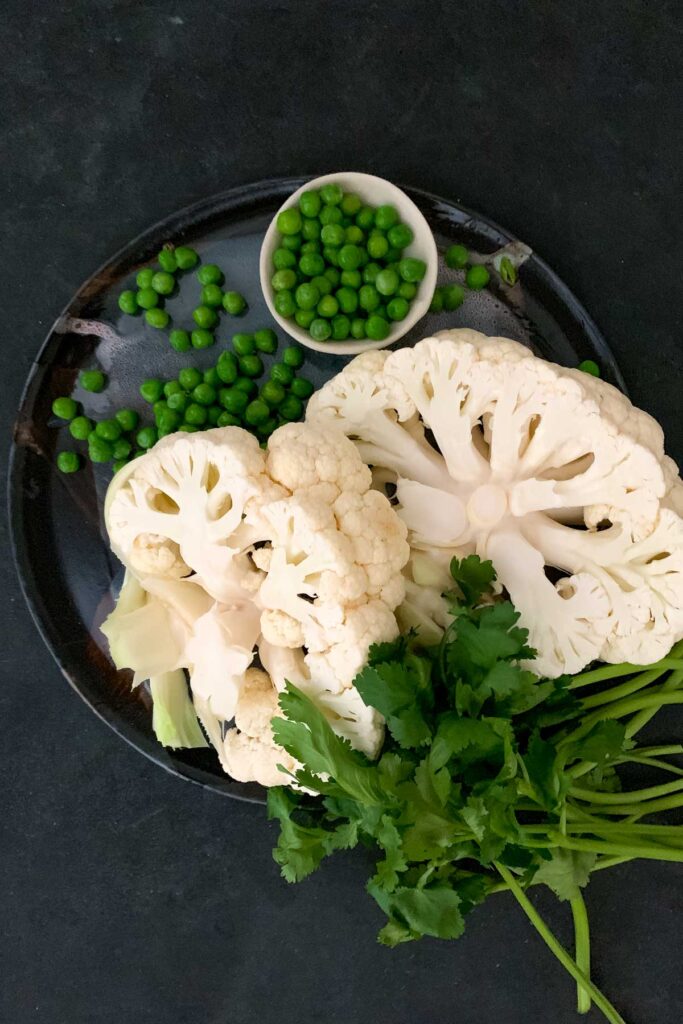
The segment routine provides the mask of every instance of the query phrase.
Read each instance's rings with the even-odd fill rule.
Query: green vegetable
[[[222,383],[231,384],[237,380],[238,372],[237,361],[232,352],[224,351],[220,356],[216,365],[216,372],[217,376]]]
[[[291,291],[287,290],[283,290],[276,293],[273,302],[274,308],[279,315],[285,318],[292,318],[296,309],[295,301]]]
[[[217,420],[217,426],[221,427],[232,426],[240,426],[241,422],[238,417],[226,411],[220,414]]]
[[[249,425],[256,426],[266,422],[270,416],[270,409],[267,403],[258,397],[247,405],[244,416],[245,420]]]
[[[385,235],[377,233],[378,234],[372,234],[368,240],[367,249],[369,256],[374,260],[381,259],[385,257],[389,249],[389,242]]]
[[[94,429],[94,425],[93,421],[82,415],[74,418],[69,425],[69,431],[72,437],[77,440],[86,440],[90,434]]]
[[[407,316],[409,309],[409,303],[406,299],[399,297],[395,297],[387,304],[387,311],[389,318],[393,321],[398,321],[402,320]]]
[[[309,277],[314,277],[317,275],[322,275],[325,269],[325,262],[323,258],[319,253],[307,252],[300,257],[299,264],[299,268],[302,274]]]
[[[339,224],[328,224],[322,227],[320,237],[324,245],[338,247],[344,244],[345,238],[345,229]]]
[[[436,286],[429,308],[429,312],[434,313],[440,313],[444,307],[444,293],[445,289],[441,286]]]
[[[304,362],[304,353],[301,347],[294,345],[285,347],[282,353],[282,360],[284,364],[295,369],[300,368]]]
[[[163,270],[171,274],[175,273],[178,268],[178,264],[175,252],[171,249],[164,248],[159,253],[157,259],[159,264]]]
[[[314,391],[314,385],[307,379],[302,377],[300,378],[296,378],[291,382],[290,389],[291,393],[296,397],[303,400],[308,399]]]
[[[358,270],[343,270],[340,276],[340,282],[343,287],[350,288],[357,291],[363,282],[362,273]]]
[[[308,329],[316,316],[315,310],[296,309],[294,320],[297,324],[304,329]]]
[[[378,207],[375,212],[374,219],[374,223],[376,228],[382,231],[387,231],[399,222],[399,218],[396,209],[393,205],[387,204]]]
[[[170,321],[170,316],[167,311],[159,308],[147,309],[145,313],[145,319],[148,324],[157,329],[165,329]]]
[[[352,271],[357,270],[362,262],[361,250],[356,244],[344,244],[339,251],[338,256],[339,267],[343,270]]]
[[[149,449],[155,444],[158,438],[158,434],[156,428],[151,426],[147,426],[138,431],[136,438],[136,442],[141,449]]]
[[[313,310],[317,305],[321,298],[319,290],[314,284],[304,282],[297,287],[295,294],[295,300],[297,305],[300,310],[307,311]]]
[[[68,451],[61,451],[57,457],[57,465],[60,472],[67,474],[76,472],[80,467],[80,461],[79,457],[76,453]]]
[[[180,246],[175,249],[175,256],[177,267],[181,270],[185,270],[192,269],[197,263],[199,259],[198,255],[194,249],[184,246]]]
[[[368,338],[374,340],[383,340],[388,337],[390,330],[390,325],[384,317],[380,316],[375,313],[369,317],[366,323],[366,333]]]
[[[446,310],[453,311],[458,308],[463,303],[465,296],[464,288],[457,284],[443,286],[442,292],[443,296],[443,305]]]
[[[149,268],[143,268],[136,274],[136,282],[138,289],[146,289],[151,288],[151,284],[155,273],[153,269]]]
[[[234,383],[234,387],[245,392],[249,397],[255,394],[257,390],[257,386],[255,380],[247,377],[238,377]]]
[[[360,318],[354,318],[351,323],[351,336],[357,340],[363,340],[366,336],[366,331],[365,329],[366,321]]]
[[[181,353],[188,351],[191,347],[191,341],[189,332],[182,329],[173,329],[169,335],[169,342],[174,350]]]
[[[94,370],[80,372],[79,383],[83,390],[93,393],[99,393],[103,391],[107,382],[107,377],[100,371]]]
[[[73,399],[69,397],[59,397],[53,401],[51,409],[54,415],[63,420],[70,421],[74,419],[78,412],[78,403]]]
[[[202,286],[206,286],[211,284],[222,285],[224,281],[224,275],[220,268],[214,264],[204,264],[197,272],[197,278]]]
[[[175,287],[175,279],[172,274],[162,270],[155,273],[151,280],[151,286],[159,295],[166,296],[171,294]]]
[[[236,387],[220,389],[218,396],[221,406],[228,412],[234,415],[238,416],[244,412],[249,402],[249,397],[244,391]]]
[[[464,269],[467,265],[469,261],[469,253],[466,247],[460,244],[453,244],[446,250],[445,257],[445,261],[447,266],[452,269]]]
[[[112,450],[113,457],[115,461],[120,461],[128,458],[132,449],[131,442],[124,438],[120,438],[114,442]]]
[[[316,309],[319,317],[332,318],[338,312],[339,306],[336,298],[332,295],[326,295],[321,298]]]
[[[144,381],[140,386],[139,390],[142,397],[148,403],[152,404],[160,400],[163,394],[163,382],[157,378],[151,378]]]
[[[173,749],[186,748],[196,749],[208,746],[197,717],[189,692],[185,672],[181,669],[150,677],[149,684],[153,703],[152,714],[152,724],[155,735],[162,745]]]
[[[247,354],[249,355],[240,356],[238,360],[238,365],[240,374],[246,377],[255,378],[259,377],[263,374],[264,368],[263,362],[259,356],[255,354]]]
[[[132,431],[136,429],[139,421],[139,417],[137,412],[131,409],[124,408],[115,412],[115,419],[117,420],[123,431]]]
[[[148,310],[156,307],[159,303],[159,295],[151,286],[139,289],[136,295],[136,300],[139,307],[145,310]]]
[[[374,285],[366,284],[361,287],[359,294],[359,303],[360,307],[370,313],[380,305],[380,296],[377,289]]]
[[[290,269],[277,270],[271,280],[271,285],[275,291],[280,291],[285,289],[290,290],[296,286],[297,280],[297,276],[294,270]],[[306,256],[301,259],[305,260]]]
[[[115,419],[105,419],[98,422],[95,427],[95,432],[97,436],[111,442],[117,441],[121,437],[122,429],[120,423]]]
[[[282,211],[278,214],[276,222],[277,228],[282,235],[289,236],[295,235],[301,230],[302,222],[301,212],[295,207],[293,207]]]
[[[283,386],[274,380],[269,380],[263,384],[260,392],[260,396],[269,406],[274,407],[278,406],[284,400],[286,392]]]
[[[297,259],[295,253],[283,248],[277,248],[273,255],[273,262],[276,269],[285,269],[295,267],[297,263]]]
[[[281,243],[282,247],[291,251],[296,252],[300,250],[302,243],[302,234],[295,234],[297,235],[283,236]]]
[[[193,389],[191,396],[193,401],[203,406],[210,406],[217,400],[217,392],[211,385],[202,382]]]
[[[599,365],[594,360],[584,360],[579,364],[578,369],[595,377],[600,377],[601,373]]]
[[[124,458],[119,460],[114,460],[112,467],[114,473],[118,472],[125,467],[128,463],[128,458]]]
[[[229,315],[238,316],[245,312],[247,308],[247,303],[244,297],[239,293],[235,291],[228,291],[223,295],[222,304],[224,309]]]
[[[341,224],[343,216],[341,209],[337,206],[326,204],[321,210],[319,217],[321,225],[336,224]]]
[[[203,382],[210,385],[215,388],[219,387],[222,379],[220,378],[216,367],[208,367],[203,374]]]
[[[258,330],[254,333],[254,339],[257,350],[270,355],[276,351],[278,342],[276,332],[268,327],[264,329]]]
[[[318,216],[322,205],[322,201],[319,192],[313,189],[310,189],[303,192],[299,198],[299,207],[303,216],[307,218],[314,218]]]
[[[180,370],[178,374],[178,381],[184,391],[189,392],[193,390],[202,380],[202,375],[199,370],[194,367],[187,367]],[[220,366],[223,356],[219,360],[218,369],[220,374]]]
[[[401,282],[398,289],[397,294],[400,297],[405,299],[411,302],[417,293],[417,287],[414,283],[408,282]]]
[[[342,212],[345,216],[352,217],[360,211],[362,205],[360,197],[353,193],[345,193],[340,204]]]
[[[195,402],[191,402],[187,407],[184,414],[185,423],[197,427],[201,427],[206,423],[207,417],[207,412],[204,406]]]
[[[168,396],[167,400],[168,408],[173,411],[182,414],[184,414],[190,400],[184,391],[179,391]]]
[[[355,222],[358,227],[365,231],[372,228],[374,224],[375,210],[369,206],[362,206],[356,215]]]
[[[320,188],[320,195],[323,203],[333,206],[336,206],[342,203],[344,194],[340,185],[336,183],[332,182],[324,185]]]
[[[391,296],[397,291],[400,282],[399,277],[395,270],[388,268],[381,271],[377,276],[375,282],[375,288],[382,296]]]
[[[113,448],[111,443],[100,437],[94,432],[88,436],[88,454],[91,461],[95,463],[104,463],[110,461],[113,457]]]
[[[192,315],[195,322],[199,328],[210,330],[211,328],[215,327],[218,322],[218,315],[214,309],[205,305],[200,305],[194,309]]]
[[[518,281],[518,273],[517,268],[510,258],[508,256],[504,256],[500,261],[499,271],[500,275],[504,282],[510,286],[512,286]]]
[[[407,257],[400,260],[398,270],[401,277],[404,281],[411,283],[420,282],[424,277],[427,269],[425,261],[415,258]]]
[[[640,856],[669,861],[683,861],[683,827],[652,825],[641,820],[660,807],[683,806],[682,781],[622,792],[617,767],[646,759],[652,748],[633,748],[633,715],[643,708],[683,701],[683,642],[658,667],[608,666],[576,676],[543,681],[522,665],[534,659],[518,614],[508,600],[490,601],[496,571],[473,555],[450,563],[454,587],[448,598],[452,619],[438,646],[424,647],[416,633],[371,648],[368,663],[353,682],[365,704],[385,716],[387,732],[379,760],[371,761],[334,733],[323,713],[295,686],[288,684],[279,701],[282,716],[271,720],[275,741],[304,766],[295,775],[300,785],[321,795],[318,803],[288,788],[271,788],[268,797],[269,816],[280,821],[280,835],[274,856],[288,882],[302,880],[336,850],[352,848],[360,842],[374,852],[376,864],[366,888],[388,919],[378,938],[388,947],[427,936],[456,939],[463,933],[468,912],[492,893],[509,890],[543,940],[576,981],[582,1010],[593,1001],[611,1024],[624,1024],[621,1016],[590,980],[588,926],[581,892],[592,870]],[[564,950],[526,896],[526,888],[543,883],[571,905],[576,934],[575,959]],[[598,685],[599,702],[576,694]],[[682,745],[654,749],[658,753],[683,753]],[[632,679],[607,689],[605,684],[626,674]],[[660,758],[656,763],[677,773],[679,769]],[[660,677],[676,666],[664,688]]]
[[[316,242],[320,239],[321,233],[321,227],[320,222],[316,219],[312,219],[304,218],[302,225],[302,237],[308,241],[306,242]],[[305,248],[302,245],[302,250]]]
[[[342,313],[334,316],[331,323],[332,329],[332,336],[333,340],[345,340],[348,338],[350,331],[350,321],[349,317]]]
[[[254,335],[241,332],[232,336],[232,345],[238,356],[249,355],[255,353],[256,347]]]
[[[202,328],[197,328],[191,331],[191,343],[193,348],[197,350],[202,350],[212,346],[215,342],[215,338],[213,334],[210,330]]]
[[[119,308],[125,313],[131,315],[136,315],[139,311],[136,293],[131,290],[124,290],[120,295],[118,301]]]
[[[200,297],[200,301],[202,305],[215,308],[221,307],[224,300],[224,294],[222,288],[217,284],[213,283],[204,286],[201,291]],[[236,294],[234,293],[226,293],[229,294]]]
[[[312,338],[318,342],[322,342],[328,339],[333,331],[328,320],[321,317],[316,317],[311,323],[309,329]]]
[[[481,264],[476,264],[469,267],[466,273],[465,280],[468,288],[475,290],[481,290],[490,282],[490,276],[489,272],[485,266]]]
[[[278,411],[283,420],[290,421],[296,421],[300,419],[303,414],[303,402],[293,394],[289,394],[280,405]]]
[[[411,228],[407,224],[399,223],[389,229],[387,235],[390,246],[398,250],[402,250],[408,247],[414,241],[414,234]]]

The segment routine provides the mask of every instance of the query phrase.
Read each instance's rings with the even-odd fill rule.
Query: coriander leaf
[[[571,756],[567,760],[580,759],[598,764],[606,764],[623,752],[625,746],[626,730],[624,724],[615,720],[607,720],[596,724],[587,735],[575,743],[571,744]]]
[[[394,920],[389,920],[379,932],[377,938],[380,943],[390,948],[393,948],[402,943],[419,939],[420,935],[411,931],[408,927]]]
[[[394,640],[371,645],[368,654],[368,663],[372,666],[385,662],[401,662],[404,658],[407,652],[410,641],[414,639],[416,635],[415,630],[411,630],[406,633],[401,635]]]
[[[451,560],[450,568],[451,575],[463,594],[465,602],[469,605],[475,605],[482,595],[491,591],[492,585],[496,579],[496,574],[492,561],[481,561],[477,555],[471,555],[460,560],[455,557]]]
[[[392,921],[396,921],[417,936],[428,935],[436,938],[451,939],[460,937],[464,930],[464,922],[460,908],[460,897],[451,887],[439,885],[425,889],[401,887],[391,894],[382,893],[382,900],[378,899],[377,887],[371,882],[368,886],[368,890]]]
[[[415,749],[428,743],[431,738],[431,732],[418,707],[413,706],[387,718],[386,722],[387,728],[400,747],[407,749]]]
[[[403,851],[409,861],[425,861],[441,857],[444,853],[457,839],[457,825],[453,820],[424,803],[416,784],[411,783],[404,787],[406,798],[401,817],[401,825],[405,826],[403,833]]]
[[[430,756],[433,767],[437,769],[443,766],[453,757],[459,755],[468,747],[468,760],[491,757],[501,746],[501,739],[487,722],[483,720],[461,717],[450,711],[439,717],[437,730],[430,752]]]
[[[384,814],[376,834],[377,843],[385,851],[385,858],[376,864],[376,873],[372,880],[373,884],[389,892],[393,891],[399,883],[399,873],[405,871],[408,866],[402,851],[402,840],[393,820]]]
[[[355,677],[354,684],[365,704],[375,708],[386,718],[412,704],[416,697],[416,689],[403,663],[390,662],[374,666],[367,666]]]
[[[561,791],[561,782],[559,774],[556,768],[556,749],[552,744],[542,739],[536,731],[532,736],[523,759],[530,781],[542,805],[548,810],[553,811],[557,809],[559,799]]]
[[[298,802],[285,787],[274,787],[268,790],[267,806],[269,819],[278,819],[280,823],[280,835],[272,857],[280,866],[283,877],[290,882],[300,881],[312,873],[319,865],[326,854],[325,842],[327,838],[327,832],[321,827],[305,827],[296,823],[291,816],[298,806]]]
[[[451,776],[445,767],[435,771],[429,755],[420,762],[415,771],[415,782],[425,804],[434,807],[438,810],[444,807],[450,794],[451,786]]]
[[[535,882],[543,883],[549,886],[561,900],[570,900],[579,894],[579,887],[584,887],[588,882],[590,874],[596,862],[596,854],[562,849],[553,849],[550,860],[544,861],[536,871],[533,877]]]

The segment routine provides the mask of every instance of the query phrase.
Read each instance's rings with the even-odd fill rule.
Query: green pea
[[[236,389],[244,391],[250,397],[256,393],[257,387],[255,380],[247,377],[238,377],[234,385]]]
[[[127,458],[132,450],[132,446],[130,441],[124,438],[120,438],[115,441],[112,451],[114,460],[122,460]]]
[[[282,360],[285,365],[294,369],[300,368],[303,364],[305,360],[304,350],[299,345],[291,345],[286,347],[285,347],[282,353]]]
[[[339,307],[344,314],[351,314],[357,311],[359,299],[358,292],[352,288],[348,287],[341,287],[335,294]]]
[[[74,419],[78,412],[78,403],[73,399],[69,397],[61,397],[54,400],[52,404],[52,411],[54,415],[63,420],[70,421]]]
[[[380,230],[387,231],[399,222],[399,218],[398,213],[395,207],[390,204],[379,205],[375,211],[374,218],[374,224]]]
[[[355,217],[355,222],[358,227],[364,231],[366,231],[372,228],[374,224],[374,209],[370,206],[365,205],[360,208]]]
[[[286,249],[295,252],[299,251],[301,247],[303,239],[301,234],[295,234],[297,235],[283,236],[281,240],[281,246]]]
[[[466,247],[460,244],[453,244],[446,250],[445,257],[445,261],[447,266],[452,269],[464,269],[467,265],[469,261],[469,253]]]
[[[215,342],[215,338],[213,334],[210,330],[202,328],[197,328],[191,332],[191,343],[193,348],[197,350],[202,350],[211,347]]]
[[[216,373],[221,382],[225,384],[230,384],[234,383],[238,375],[237,362],[232,353],[224,350],[221,354],[216,365]]]
[[[341,275],[340,271],[335,267],[328,267],[324,272],[324,276],[331,283],[333,288],[337,287],[340,283]]]
[[[360,289],[362,282],[362,273],[358,270],[343,270],[340,276],[340,282],[342,286],[356,290]]]
[[[113,448],[111,443],[100,437],[93,432],[88,439],[88,455],[91,461],[95,463],[104,463],[110,461],[113,457]]]
[[[88,418],[82,415],[74,418],[69,425],[69,430],[72,437],[77,440],[85,441],[94,429],[94,423]]]
[[[304,218],[302,226],[302,236],[307,242],[316,241],[321,237],[321,227],[320,222],[316,219],[312,219]]]
[[[427,269],[425,261],[411,257],[407,257],[400,260],[399,264],[398,271],[402,279],[410,283],[420,282],[424,277]]]
[[[164,384],[163,389],[164,398],[168,399],[172,394],[182,391],[182,388],[177,380],[170,380]]]
[[[163,437],[175,432],[180,428],[181,418],[180,414],[170,409],[168,409],[159,415],[157,420],[158,436]]]
[[[166,400],[162,398],[157,401],[153,403],[153,413],[156,421],[158,421],[160,414],[165,413],[169,408]]]
[[[204,406],[211,406],[217,399],[217,393],[215,388],[210,385],[202,382],[193,389],[191,396],[194,402]]]
[[[107,377],[100,371],[96,370],[82,371],[79,377],[79,383],[83,390],[93,393],[99,393],[103,391],[107,382]]]
[[[596,377],[600,377],[601,373],[599,365],[594,361],[589,359],[581,362],[578,367],[579,370]]]
[[[219,420],[223,413],[223,411],[220,406],[216,405],[211,405],[208,410],[208,421],[211,426],[217,426]]]
[[[273,263],[276,269],[276,270],[292,268],[296,266],[297,260],[295,253],[283,248],[277,248],[273,255]]]
[[[366,336],[366,320],[359,318],[354,318],[351,322],[351,327],[350,331],[353,338],[357,340],[363,340]]]
[[[256,348],[254,335],[248,333],[240,332],[232,336],[232,345],[238,356],[249,355],[254,353]]]
[[[177,259],[175,253],[172,249],[168,249],[164,248],[158,253],[157,260],[163,271],[173,274],[177,271],[178,267]]]
[[[241,420],[236,416],[226,411],[227,412],[221,412],[217,420],[217,426],[221,427],[234,426],[241,426]]]
[[[193,318],[198,327],[204,329],[210,329],[216,326],[218,320],[218,316],[215,310],[208,306],[204,305],[200,305],[193,310]]]
[[[151,378],[144,381],[140,386],[139,391],[144,400],[150,404],[160,400],[163,394],[163,382],[157,378]]]
[[[238,362],[240,373],[244,376],[254,378],[260,377],[263,374],[264,368],[263,362],[259,356],[255,354],[240,356]]]
[[[294,378],[294,372],[293,368],[282,362],[280,362],[273,365],[270,372],[270,378],[286,387],[290,386]]]
[[[291,269],[277,270],[271,279],[271,285],[275,291],[290,290],[296,286],[297,278],[295,271]],[[302,256],[302,261],[306,258]]]
[[[136,299],[139,307],[146,310],[156,307],[159,302],[159,295],[151,286],[145,288],[139,289],[136,295]]]
[[[328,295],[321,298],[317,306],[317,312],[320,317],[331,318],[337,314],[339,309],[339,305],[337,299],[332,295]]]
[[[299,268],[302,274],[308,277],[312,277],[323,274],[325,269],[325,260],[320,254],[308,252],[302,255],[299,261]]]
[[[389,229],[387,235],[390,246],[399,250],[407,248],[414,241],[414,234],[411,228],[407,225],[403,223],[398,223]]]
[[[267,421],[270,417],[270,409],[266,402],[258,398],[248,404],[244,414],[245,421],[252,426],[256,426]]]
[[[115,414],[115,417],[123,431],[132,431],[136,429],[139,421],[138,413],[134,410],[126,408],[118,410]]]
[[[270,328],[264,328],[256,331],[253,336],[257,350],[270,355],[276,351],[278,342],[276,332]]]
[[[192,402],[187,407],[184,414],[185,422],[194,426],[202,426],[206,423],[207,417],[207,412],[205,407],[200,404]]]
[[[316,307],[321,298],[320,293],[316,286],[311,283],[303,283],[297,287],[295,294],[295,300],[299,310],[310,311]]]
[[[361,209],[362,205],[360,197],[353,193],[345,193],[341,202],[341,209],[344,215],[351,217],[355,216]]]
[[[341,224],[343,215],[339,207],[333,205],[327,204],[320,210],[319,219],[322,226],[333,224]]]
[[[159,308],[147,309],[145,315],[146,322],[151,326],[157,329],[165,329],[170,321],[170,316],[167,311]]]
[[[414,298],[417,293],[417,286],[410,282],[400,282],[397,294],[398,296],[407,300],[410,302]]]
[[[481,264],[476,264],[469,267],[465,276],[466,286],[472,290],[481,290],[490,282],[490,276],[489,272],[485,266]]]
[[[191,346],[191,341],[189,332],[182,329],[173,329],[169,335],[169,342],[174,350],[181,353],[189,350]]]
[[[274,407],[278,406],[284,399],[286,393],[284,388],[279,382],[272,380],[265,382],[261,389],[260,396],[269,406]]]
[[[143,268],[136,274],[136,282],[138,289],[146,289],[151,287],[151,283],[155,273],[153,269],[149,268]]]
[[[297,325],[306,330],[310,327],[310,325],[315,318],[316,314],[314,309],[311,310],[297,309],[295,313],[295,321]]]
[[[324,274],[317,275],[311,279],[310,283],[318,289],[321,297],[331,293],[333,288],[332,283]]]
[[[119,308],[125,313],[131,315],[136,315],[139,311],[136,293],[131,290],[125,290],[119,295],[118,302]]]
[[[361,263],[361,252],[358,246],[354,244],[346,244],[341,247],[338,254],[339,265],[342,270],[357,270]]]
[[[409,309],[409,304],[407,300],[397,296],[392,299],[387,305],[387,313],[391,321],[401,321],[407,316]]]
[[[182,391],[171,394],[168,396],[167,401],[168,407],[173,411],[182,414],[185,412],[189,401],[188,396]]]
[[[67,474],[76,472],[80,467],[80,460],[78,455],[74,452],[66,451],[61,451],[57,457],[57,465],[60,472]]]
[[[318,216],[322,205],[320,194],[317,190],[310,189],[303,192],[299,198],[299,208],[302,214],[306,218],[314,218]]]
[[[280,211],[276,220],[276,225],[279,232],[285,236],[291,236],[295,235],[301,231],[302,221],[302,217],[300,211],[296,207],[292,207],[285,210]]]
[[[384,340],[388,337],[390,330],[390,326],[386,319],[377,315],[373,315],[368,318],[366,325],[366,329],[367,337],[373,340]]]
[[[202,305],[215,308],[220,307],[223,303],[224,294],[222,288],[216,284],[210,284],[203,287],[201,291],[200,300]]]
[[[376,287],[369,284],[364,284],[359,291],[359,303],[360,307],[369,313],[376,309],[380,302],[380,296]]]
[[[363,242],[365,237],[363,231],[355,225],[351,225],[344,230],[344,237],[343,241],[348,244],[352,244],[357,245]]]
[[[219,392],[218,396],[221,406],[227,411],[235,415],[239,415],[243,413],[247,406],[249,401],[249,397],[246,392],[236,387],[230,388],[222,388]]]
[[[375,260],[384,258],[389,248],[389,244],[387,238],[381,234],[372,234],[369,238],[367,244],[367,250],[370,257]]]
[[[124,458],[113,462],[112,469],[115,474],[124,468],[128,464],[129,458]]]
[[[195,425],[184,422],[179,428],[179,431],[183,432],[190,433],[198,432],[201,428]]]
[[[278,426],[278,420],[272,416],[267,420],[256,427],[256,431],[259,438],[264,442],[271,435]]]
[[[333,206],[337,206],[342,203],[344,194],[340,185],[334,182],[331,182],[324,185],[320,188],[320,195],[323,203]]]
[[[429,312],[434,313],[440,313],[444,307],[444,288],[440,286],[436,286],[429,308]]]
[[[320,253],[322,250],[322,245],[320,241],[316,240],[309,240],[302,244],[300,252],[302,256],[306,253]]]
[[[95,429],[97,436],[111,442],[117,441],[120,437],[122,432],[121,426],[116,419],[104,419],[96,424]]]
[[[330,336],[332,331],[331,326],[328,320],[320,317],[318,317],[310,323],[309,331],[313,339],[320,342],[327,340]]]
[[[308,399],[315,389],[311,381],[306,378],[300,377],[293,380],[290,387],[290,392],[298,398],[303,400]]]
[[[212,284],[221,285],[224,281],[224,275],[220,268],[214,264],[204,264],[197,272],[197,278],[202,286]]]
[[[373,312],[374,315],[386,320],[388,316],[385,303],[380,303]]]
[[[138,431],[136,438],[136,442],[141,449],[149,449],[158,441],[158,434],[156,428],[151,426],[147,426]]]
[[[300,419],[303,413],[303,404],[301,400],[291,393],[285,399],[280,406],[278,410],[279,414],[284,420],[291,421],[295,421]]]
[[[320,237],[324,245],[336,247],[343,245],[345,238],[345,231],[340,224],[328,224],[322,227]]]
[[[395,270],[388,268],[381,271],[377,276],[375,283],[376,290],[383,296],[391,296],[397,291],[400,282],[399,277]]]
[[[202,374],[198,369],[192,366],[181,369],[178,374],[178,380],[184,391],[189,392],[193,390],[202,380]]]
[[[443,287],[443,305],[446,310],[453,311],[459,307],[463,303],[465,296],[464,288],[457,284],[453,284]]]
[[[339,249],[334,247],[326,246],[323,250],[323,258],[328,266],[338,267],[339,263]]]
[[[247,310],[247,303],[244,297],[239,293],[235,291],[229,291],[224,294],[222,301],[223,308],[229,315],[236,316],[242,315]]]
[[[177,265],[180,270],[185,270],[192,269],[197,263],[199,259],[197,252],[192,248],[185,246],[180,246],[175,249],[175,257]]]
[[[369,284],[374,284],[378,275],[382,269],[381,265],[375,262],[369,262],[364,268],[362,272],[362,278],[364,283]]]
[[[350,331],[350,321],[349,317],[342,313],[337,315],[332,318],[332,338],[335,340],[345,340],[348,338]]]
[[[211,367],[203,372],[203,381],[204,383],[216,388],[220,385],[221,381],[217,371],[216,367]]]
[[[279,315],[287,319],[293,317],[296,309],[294,297],[290,290],[283,290],[276,293],[273,302],[274,308]]]
[[[162,270],[155,273],[152,278],[151,282],[151,286],[158,294],[166,296],[171,294],[175,287],[175,279],[172,274]]]

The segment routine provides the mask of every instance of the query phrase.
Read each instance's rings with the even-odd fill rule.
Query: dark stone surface
[[[673,456],[683,457],[679,404],[680,346],[680,4],[631,0],[618,4],[479,1],[465,5],[427,0],[209,3],[202,0],[70,0],[54,6],[5,1],[0,33],[4,63],[0,230],[2,240],[0,382],[3,435],[8,439],[22,384],[46,329],[83,279],[130,236],[177,207],[240,181],[347,167],[367,170],[454,197],[503,223],[546,257],[585,303],[614,347],[634,398],[663,422]],[[390,953],[373,942],[380,916],[362,892],[362,856],[343,856],[299,888],[283,884],[269,855],[274,833],[259,807],[230,802],[167,776],[117,740],[66,688],[29,620],[8,558],[0,566],[4,611],[0,696],[2,739],[0,1020],[13,1024],[112,1024],[133,1019],[141,1024],[291,1024],[427,1024],[439,1020],[478,1024],[568,1024],[574,1017],[572,987],[510,900],[500,896],[470,918],[467,940],[454,945],[425,941]],[[672,1024],[683,1015],[679,982],[681,890],[676,866],[639,863],[597,875],[589,890],[597,979],[632,1024]],[[569,940],[568,911],[539,899],[559,937]]]

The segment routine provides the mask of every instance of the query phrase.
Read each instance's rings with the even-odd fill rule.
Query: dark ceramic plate
[[[227,271],[230,286],[244,293],[250,304],[249,314],[238,322],[222,319],[219,344],[231,330],[251,330],[271,324],[259,287],[258,258],[261,240],[271,216],[303,179],[280,179],[230,190],[171,216],[130,243],[86,282],[51,330],[32,368],[17,420],[10,474],[10,505],[15,559],[27,601],[38,628],[67,680],[96,713],[124,739],[167,770],[232,797],[261,801],[264,792],[259,785],[236,783],[223,774],[211,750],[171,752],[159,746],[151,729],[150,698],[143,688],[131,691],[129,674],[115,671],[98,627],[111,608],[122,570],[108,548],[100,514],[111,471],[92,465],[69,477],[56,472],[55,455],[62,446],[71,446],[71,437],[52,423],[50,409],[54,397],[73,392],[80,369],[99,365],[110,375],[109,387],[100,395],[75,394],[98,419],[125,405],[145,409],[137,391],[140,382],[147,376],[174,377],[182,366],[197,360],[207,366],[215,362],[217,350],[183,356],[172,351],[163,334],[118,311],[117,297],[139,268],[152,261],[165,241],[183,242],[195,246],[204,261],[216,262]],[[579,302],[543,261],[533,254],[522,267],[519,284],[511,289],[493,283],[491,290],[470,294],[458,312],[427,317],[406,337],[406,344],[444,327],[467,326],[524,342],[545,357],[570,366],[590,357],[599,362],[605,378],[621,386],[621,376],[605,341]],[[440,252],[457,240],[478,253],[490,253],[513,240],[506,232],[482,217],[445,200],[417,190],[407,190],[434,230]],[[199,297],[199,284],[191,274],[185,276],[179,294],[166,304],[176,324],[186,324]],[[317,386],[338,371],[343,358],[311,352],[306,371]],[[102,338],[70,330],[69,318],[98,319],[114,327],[119,337]],[[441,281],[450,274],[442,267]]]

